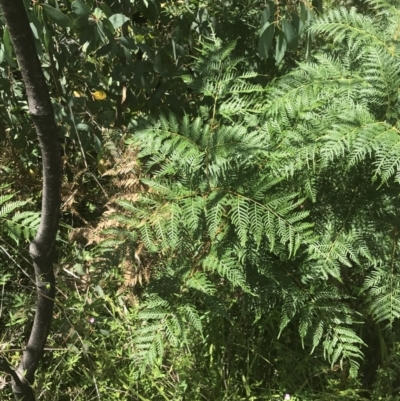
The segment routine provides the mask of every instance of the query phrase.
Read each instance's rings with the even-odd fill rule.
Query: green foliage
[[[25,306],[32,304],[31,291],[21,291],[21,285],[26,288],[30,288],[31,282],[25,278],[30,275],[26,272],[26,252],[17,248],[25,246],[35,235],[39,225],[40,213],[29,211],[32,201],[22,200],[20,196],[13,190],[12,186],[2,183],[0,187],[0,308],[0,328],[2,344],[0,353],[8,358],[9,354],[3,354],[3,350],[11,348],[18,348],[18,337],[24,334],[24,328],[32,317],[32,309]],[[10,358],[12,364],[15,358]]]
[[[28,240],[32,238],[35,234],[39,225],[40,218],[40,214],[36,212],[25,211],[19,210],[29,202],[27,201],[15,200],[15,194],[11,193],[6,193],[8,186],[3,184],[0,188],[0,232],[1,238],[10,237],[18,246],[20,239]]]
[[[333,369],[337,365],[352,377],[356,377],[363,359],[363,349],[369,339],[363,336],[358,323],[368,317],[392,325],[398,314],[394,256],[398,238],[391,233],[397,228],[396,212],[398,184],[397,120],[398,60],[393,50],[397,39],[393,34],[393,23],[387,15],[364,16],[343,8],[316,19],[310,30],[314,34],[324,34],[327,39],[326,51],[264,89],[252,83],[253,73],[241,73],[240,60],[231,58],[233,46],[223,47],[217,38],[204,42],[192,68],[192,75],[184,77],[185,82],[203,97],[198,115],[162,116],[148,128],[137,133],[127,144],[140,149],[139,157],[143,160],[142,182],[148,190],[138,195],[134,202],[119,201],[118,222],[136,232],[133,248],[143,242],[152,261],[158,281],[144,290],[152,300],[155,294],[162,299],[164,310],[151,315],[149,330],[158,336],[137,332],[137,341],[151,353],[150,361],[159,366],[162,351],[175,345],[175,334],[161,337],[155,321],[163,322],[173,305],[190,305],[193,310],[203,311],[205,295],[212,311],[230,320],[235,308],[257,319],[271,319],[271,313],[280,312],[280,334],[297,327],[302,345],[311,352],[318,352],[319,346]],[[212,334],[217,323],[210,315],[203,324],[201,332],[208,344],[220,343]],[[177,324],[171,331],[190,343]],[[151,302],[144,298],[140,308],[152,310]],[[168,278],[172,290],[162,289],[161,283]],[[371,314],[355,301],[369,303]],[[330,50],[329,40],[335,39],[335,50]],[[228,300],[232,294],[238,294],[233,305]],[[383,266],[391,266],[391,274]]]
[[[359,7],[332,9],[321,15],[303,2],[279,4],[280,12],[256,1],[226,2],[75,2],[35,2],[31,15],[58,119],[62,124],[66,172],[63,190],[64,218],[77,229],[70,232],[71,243],[60,250],[57,303],[52,333],[37,384],[42,400],[64,399],[219,400],[282,399],[287,392],[294,401],[396,399],[397,333],[400,313],[398,267],[399,197],[399,68],[398,43],[399,9],[380,0]],[[0,285],[9,316],[0,313],[0,327],[5,333],[3,350],[12,362],[14,350],[23,347],[31,291],[16,295],[19,276],[2,261]],[[0,197],[1,237],[21,241],[33,235],[38,216],[18,209],[25,206],[10,191]],[[16,134],[5,136],[16,143],[26,126],[24,96],[16,78],[13,101],[5,102],[6,127],[18,120]],[[13,63],[12,49],[4,31],[2,47],[4,65]],[[88,228],[103,209],[103,200],[109,203],[97,229]],[[23,150],[17,156],[25,169],[32,164]],[[124,104],[122,120],[116,119],[114,111]],[[5,81],[0,96],[10,97]],[[12,252],[13,264],[24,258]],[[102,162],[104,176],[95,176]],[[310,51],[314,38],[320,49]],[[257,31],[261,11],[262,29]],[[29,150],[37,146],[28,139]]]
[[[299,44],[305,39],[305,45],[307,56],[310,57],[311,43],[313,38],[311,32],[307,30],[318,13],[322,11],[322,1],[316,1],[312,4],[301,1],[291,1],[281,2],[268,1],[261,15],[261,26],[258,43],[258,53],[261,58],[269,58],[270,52],[273,42],[275,46],[274,56],[277,66],[283,59],[287,50],[298,51]]]

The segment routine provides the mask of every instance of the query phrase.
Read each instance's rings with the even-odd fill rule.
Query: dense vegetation
[[[56,269],[57,291],[53,324],[34,386],[38,400],[303,400],[399,400],[400,343],[398,337],[400,310],[399,242],[400,174],[400,59],[399,55],[400,9],[396,2],[373,0],[350,5],[252,0],[204,1],[142,1],[42,0],[26,5],[60,130],[63,162],[61,229],[58,235]],[[27,244],[34,235],[40,218],[41,182],[39,149],[27,109],[26,96],[7,30],[3,25],[0,52],[0,144],[0,315],[0,355],[16,366],[31,328],[35,295]],[[12,399],[8,375],[0,376],[2,399]]]

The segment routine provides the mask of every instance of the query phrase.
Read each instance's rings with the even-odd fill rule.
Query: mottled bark
[[[32,329],[19,365],[14,371],[10,366],[4,367],[6,363],[3,358],[0,362],[0,369],[11,375],[14,395],[17,400],[31,401],[35,399],[32,386],[36,369],[42,357],[45,344],[50,327],[52,318],[55,292],[55,281],[53,267],[53,254],[59,219],[61,174],[61,164],[58,135],[58,128],[56,123],[48,90],[37,53],[27,14],[22,0],[0,0],[0,7],[6,24],[8,28],[27,93],[30,114],[35,126],[41,150],[43,170],[42,214],[39,228],[36,236],[30,245],[29,251],[33,261],[36,279],[37,297],[36,311]]]

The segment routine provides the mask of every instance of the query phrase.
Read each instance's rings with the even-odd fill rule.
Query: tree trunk
[[[43,169],[43,182],[42,211],[40,225],[36,236],[30,245],[29,251],[33,261],[35,272],[37,292],[37,303],[36,312],[31,333],[19,365],[14,371],[10,366],[6,366],[5,360],[0,358],[0,369],[11,375],[13,392],[17,400],[32,401],[36,399],[32,388],[35,372],[43,354],[43,350],[51,324],[55,293],[55,281],[53,267],[53,254],[59,220],[61,173],[61,161],[58,136],[58,131],[48,90],[37,53],[27,14],[22,0],[0,0],[0,6],[4,19],[9,31],[26,89],[30,114],[35,126],[41,150]]]

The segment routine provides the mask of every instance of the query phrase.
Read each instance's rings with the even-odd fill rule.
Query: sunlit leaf
[[[110,17],[109,16],[109,20],[115,29],[117,29],[121,27],[124,23],[130,20],[128,17],[122,14],[115,14]]]
[[[92,95],[95,100],[100,101],[105,100],[107,97],[106,93],[102,90],[99,90],[94,92],[93,91]]]

